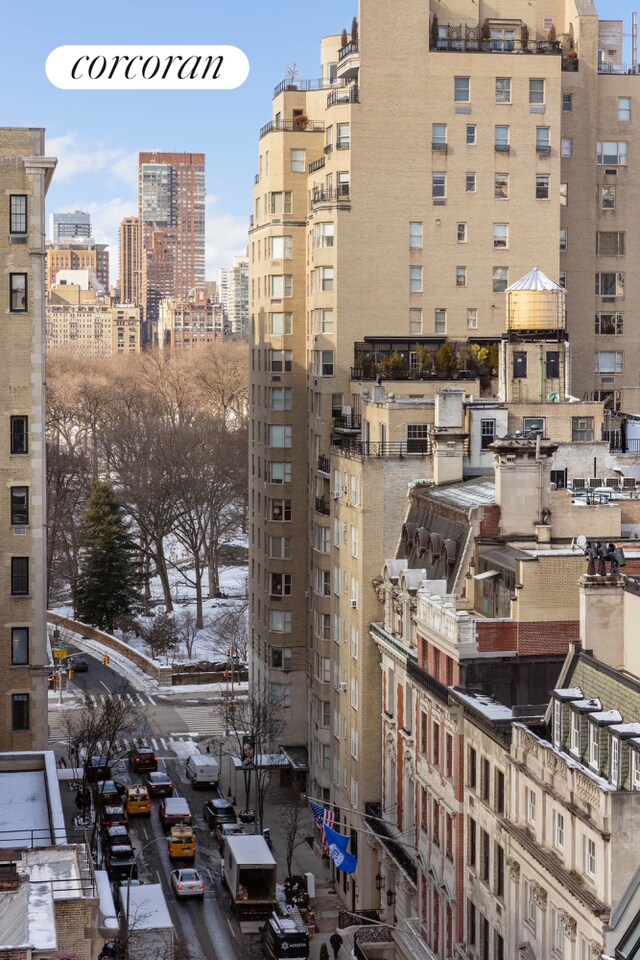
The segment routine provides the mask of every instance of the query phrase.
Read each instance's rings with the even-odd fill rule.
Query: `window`
[[[640,753],[634,749],[630,750],[631,762],[631,788],[634,790],[640,790]]]
[[[536,178],[535,195],[536,199],[549,199],[549,186],[550,176],[547,174],[537,174]]]
[[[333,247],[334,243],[334,222],[316,223],[314,230],[315,244],[316,248],[326,248]]]
[[[292,213],[292,192],[289,191],[270,192],[270,212],[272,215],[283,214],[288,214]]]
[[[343,122],[337,124],[337,149],[340,150],[349,149],[350,145],[350,124]]]
[[[29,627],[11,627],[11,661],[12,665],[27,665],[29,662]]]
[[[572,157],[573,151],[573,142],[572,138],[562,138],[561,143],[561,158],[568,158]]]
[[[595,316],[595,333],[599,335],[622,335],[624,327],[624,315],[620,313],[597,313]]]
[[[603,210],[614,210],[616,206],[616,185],[601,185],[601,206]]]
[[[475,819],[468,817],[468,863],[470,867],[476,867],[476,845],[477,847],[476,834],[477,828]]]
[[[545,84],[544,79],[535,79],[531,78],[529,81],[529,105],[540,104],[544,104]]]
[[[468,193],[476,193],[476,176],[475,172],[467,172],[465,176],[465,191]]]
[[[459,103],[466,103],[470,102],[470,77],[454,77],[454,102]]]
[[[559,241],[559,248],[560,252],[567,252],[568,246],[568,228],[560,228]]]
[[[611,736],[611,761],[610,778],[613,785],[617,786],[618,784],[620,768],[620,742],[618,738],[612,735]]]
[[[317,273],[318,290],[324,292],[331,292],[334,288],[334,272],[333,267],[320,267]]]
[[[567,206],[568,202],[568,183],[560,183],[560,206]]]
[[[536,820],[536,795],[534,791],[527,788],[527,822],[530,824],[535,826]]]
[[[275,312],[270,314],[271,322],[270,321],[271,335],[276,336],[287,335],[291,335],[292,331],[292,313]]]
[[[271,389],[271,409],[279,411],[290,410],[292,409],[292,389],[290,388],[275,387]]]
[[[473,747],[469,747],[467,761],[467,783],[470,789],[475,790],[477,782],[477,755],[476,751]]]
[[[508,233],[509,229],[508,224],[493,224],[493,244],[494,248],[508,248]]]
[[[506,173],[496,173],[494,176],[494,199],[501,200],[507,200],[509,197],[509,175]]]
[[[276,425],[269,424],[268,433],[269,447],[274,448],[290,448],[292,445],[292,426]]]
[[[478,322],[477,308],[467,308],[467,329],[477,329]]]
[[[571,711],[570,736],[570,750],[575,756],[580,756],[581,750],[580,725],[580,714],[576,711]],[[576,421],[591,420],[593,423],[593,418],[572,418],[572,439],[575,443],[576,437]]]
[[[409,313],[409,334],[422,335],[422,308],[410,308]]]
[[[508,268],[504,266],[493,266],[493,279],[492,286],[493,292],[504,292],[508,285]]]
[[[631,97],[618,97],[618,120],[621,122],[629,122],[631,119]]]
[[[568,93],[562,94],[562,112],[572,112],[572,105],[573,101],[572,98],[572,94]]]
[[[269,364],[271,372],[290,372],[292,369],[292,351],[272,350],[269,353]]]
[[[292,589],[292,579],[291,574],[276,573],[272,573],[271,576],[270,591],[270,595],[275,597],[291,595]]]
[[[268,557],[275,559],[291,559],[291,538],[287,537],[274,537],[270,536],[267,541],[268,545]]]
[[[271,699],[272,703],[283,708],[287,708],[291,706],[291,684],[285,684],[273,683],[270,685],[271,691]]]
[[[524,351],[514,351],[513,356],[513,375],[514,379],[525,379],[527,376],[527,353]]]
[[[553,815],[554,828],[553,833],[553,840],[555,847],[561,850],[564,848],[564,833],[565,829],[564,814],[559,811],[554,810]]]
[[[444,334],[446,331],[446,321],[447,311],[443,308],[436,308],[434,314],[434,329],[436,334]]]
[[[494,808],[496,813],[500,814],[504,814],[505,798],[505,776],[502,770],[497,769],[495,772],[494,795]]]
[[[29,694],[12,694],[12,731],[26,731],[30,729],[30,699]]]
[[[566,291],[567,287],[567,275],[566,271],[559,271],[559,277],[558,282],[560,286],[562,286]]]
[[[27,291],[27,273],[10,273],[10,311],[15,312],[26,312],[28,308]]]
[[[339,171],[337,174],[337,198],[348,198],[350,191],[350,175],[348,171]]]
[[[536,918],[536,911],[535,888],[532,883],[525,881],[524,886],[525,909],[524,914],[525,921],[529,926],[535,930]]]
[[[588,758],[589,766],[596,770],[599,770],[599,729],[595,723],[589,721],[588,726]]]
[[[509,126],[501,125],[497,125],[495,128],[495,137],[494,141],[495,145],[495,150],[498,152],[509,152]]]
[[[270,631],[280,633],[291,633],[292,623],[292,615],[290,611],[285,611],[278,609],[273,609],[269,611],[269,627]]]
[[[550,127],[546,126],[540,126],[536,128],[536,151],[545,153],[550,150]]]
[[[410,266],[410,293],[417,293],[422,292],[423,286],[423,268],[420,266]]]
[[[357,678],[352,677],[351,682],[351,688],[350,699],[351,707],[356,710],[358,709],[359,697],[359,686]]]
[[[407,453],[418,453],[429,452],[430,446],[430,428],[429,424],[422,423],[420,424],[407,424]]]
[[[29,491],[27,486],[16,486],[11,488],[10,492],[11,512],[11,526],[26,526],[29,522]]]
[[[502,103],[511,104],[511,78],[496,78],[495,95],[495,102],[499,104],[504,104]]]
[[[467,285],[467,270],[466,266],[456,266],[456,287],[463,287]]]
[[[476,145],[477,139],[476,124],[466,124],[466,141],[467,145]]]
[[[490,763],[488,759],[483,757],[481,761],[481,799],[486,802],[489,802],[490,796]]]
[[[23,415],[10,416],[10,450],[11,454],[28,454],[28,417]]]
[[[286,484],[292,482],[292,464],[288,462],[275,462],[271,461],[267,463],[267,477],[269,483],[278,484]]]
[[[513,52],[515,49],[515,30],[511,27],[505,27],[497,25],[491,25],[490,32],[491,50],[495,52]]]
[[[446,150],[447,144],[447,128],[446,124],[438,123],[434,123],[432,126],[432,150]]]
[[[457,225],[457,243],[467,243],[467,226],[466,222],[459,222]]]
[[[11,596],[27,596],[29,593],[29,557],[11,557]]]
[[[286,500],[276,499],[270,501],[270,510],[268,519],[275,521],[291,521],[291,500]]]
[[[552,914],[552,944],[554,956],[562,958],[564,951],[564,925],[561,913],[553,909]]]
[[[270,297],[273,299],[277,299],[288,298],[292,296],[292,275],[270,275]]]
[[[435,767],[439,767],[440,763],[440,724],[436,722],[432,722],[432,762]]]
[[[620,352],[606,351],[601,351],[595,354],[595,372],[601,374],[620,374],[624,372],[624,353]]]
[[[317,352],[319,363],[317,371],[320,376],[334,376],[334,352],[330,350],[328,351],[321,351]]]
[[[446,198],[446,173],[432,173],[432,199],[437,200]]]
[[[597,296],[606,297],[624,297],[624,291],[625,277],[624,273],[597,273],[595,276],[595,292]]]
[[[496,424],[495,420],[480,420],[480,450],[488,450],[490,446],[496,438]]]
[[[10,234],[27,234],[27,195],[10,195]]]
[[[355,558],[357,558],[359,554],[359,532],[357,527],[352,525],[351,528],[351,555]]]
[[[595,840],[585,837],[584,840],[584,869],[588,876],[595,877],[596,867],[596,847]]]
[[[290,259],[292,256],[292,236],[282,236],[280,237],[270,237],[271,253],[271,259],[279,260],[284,259]]]
[[[293,652],[291,648],[271,648],[271,664],[273,668],[288,671],[292,670],[292,656]]]
[[[305,151],[304,149],[291,149],[291,172],[297,172],[304,173],[306,172]]]
[[[625,166],[627,163],[627,143],[624,141],[597,141],[597,164],[602,165],[618,165]]]
[[[602,232],[598,231],[596,235],[596,254],[608,256],[624,256],[626,245],[626,232]]]
[[[480,855],[478,867],[478,871],[480,879],[487,881],[489,878],[490,852],[490,838],[488,832],[481,828],[480,831]]]
[[[409,244],[411,249],[421,249],[423,246],[423,226],[422,222],[411,222],[410,225],[410,237],[409,235],[410,242]]]
[[[325,554],[329,554],[331,550],[331,532],[329,528],[318,525],[316,525],[315,530],[314,548],[319,552]]]
[[[505,863],[504,850],[497,842],[494,847],[495,865],[495,893],[497,897],[502,898],[504,897],[504,869]]]

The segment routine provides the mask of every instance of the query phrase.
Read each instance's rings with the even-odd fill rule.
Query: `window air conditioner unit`
[[[333,498],[334,500],[338,500],[340,497],[340,493],[338,490],[334,490],[336,491],[333,491]]]
[[[339,682],[336,688],[337,692],[346,692],[347,690],[347,683],[345,682]]]
[[[26,526],[17,526],[13,527],[13,531],[14,535],[21,536],[26,536],[28,529]]]
[[[352,597],[351,602],[351,607],[355,609],[357,609],[358,603],[357,599],[353,599]]]

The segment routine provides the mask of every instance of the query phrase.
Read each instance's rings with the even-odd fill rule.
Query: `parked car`
[[[104,827],[102,831],[102,840],[103,850],[117,845],[124,846],[132,846],[131,838],[128,832],[128,826],[124,824],[115,824]]]
[[[236,835],[244,833],[244,828],[242,824],[238,822],[234,823],[217,823],[214,829],[215,835],[222,853],[225,841],[228,836]]]
[[[86,760],[84,769],[87,782],[94,783],[111,778],[111,769],[107,761],[106,757],[100,756],[91,756]]]
[[[161,824],[165,834],[174,826],[181,824],[192,825],[192,815],[187,799],[180,797],[168,797],[162,799],[159,806],[159,812]]]
[[[145,747],[138,747],[130,750],[128,756],[128,761],[130,769],[139,772],[158,771],[158,759],[153,750],[153,749]]]
[[[110,880],[126,880],[130,877],[137,878],[137,866],[133,849],[131,846],[116,845],[104,851],[104,865]]]
[[[171,872],[171,881],[175,894],[177,898],[195,897],[204,898],[204,884],[197,869],[193,868],[180,868]]]
[[[203,805],[203,817],[210,828],[214,829],[218,823],[237,823],[238,819],[234,807],[228,800],[212,798]]]
[[[105,829],[116,824],[123,824],[128,826],[128,817],[122,805],[114,805],[104,807],[100,815],[100,825],[102,829]]]
[[[89,668],[88,659],[83,655],[74,655],[68,658],[68,667],[76,672],[87,672]]]
[[[139,815],[149,815],[151,812],[151,801],[148,790],[145,786],[135,784],[126,788],[125,805],[127,811],[130,816]]]
[[[97,806],[103,806],[113,804],[119,804],[123,795],[126,791],[126,785],[118,781],[107,779],[97,782],[94,786],[94,792]]]
[[[195,835],[192,827],[188,826],[183,822],[171,828],[168,840],[168,852],[170,860],[194,860],[196,853]]]
[[[155,771],[151,771],[143,779],[143,784],[148,790],[151,797],[168,797],[172,796],[174,787],[172,782],[166,773]]]

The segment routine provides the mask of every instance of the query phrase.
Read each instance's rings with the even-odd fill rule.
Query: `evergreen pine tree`
[[[112,633],[115,620],[122,615],[132,613],[137,603],[137,567],[134,557],[136,546],[128,531],[128,527],[110,483],[100,480],[93,486],[81,528],[81,539],[83,550],[76,599],[77,615],[80,620]]]

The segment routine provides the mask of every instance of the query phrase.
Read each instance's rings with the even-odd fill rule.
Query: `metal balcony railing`
[[[302,92],[315,91],[337,88],[346,85],[346,80],[343,78],[337,78],[332,80],[324,79],[304,80],[300,79],[294,80],[283,80],[275,87],[273,95],[275,99],[281,92],[298,91]]]
[[[361,416],[352,414],[337,414],[333,416],[333,427],[340,429],[354,430],[358,431],[361,430]]]
[[[337,104],[348,103],[359,103],[359,90],[357,84],[351,84],[350,86],[342,89],[331,91],[327,97],[327,108]]]
[[[315,497],[315,511],[320,514],[326,516],[330,516],[330,504],[323,498]]]
[[[332,447],[343,454],[371,458],[400,459],[409,456],[414,457],[431,455],[431,442],[427,439],[385,442],[354,439],[338,435],[334,435],[331,443]]]
[[[349,184],[340,184],[337,189],[331,189],[323,187],[319,187],[315,188],[312,194],[311,201],[312,206],[320,203],[329,202],[349,201],[350,197],[350,188]]]
[[[324,156],[310,163],[307,171],[311,174],[324,167],[325,165],[325,158]]]
[[[349,42],[343,47],[338,51],[338,61],[342,60],[351,54],[358,53],[358,42]]]
[[[318,471],[323,473],[330,476],[330,459],[324,455],[320,455],[318,459]]]
[[[304,116],[288,120],[273,120],[263,126],[260,130],[260,138],[271,132],[313,132],[317,133],[324,132],[324,122],[320,121],[313,121]]]

